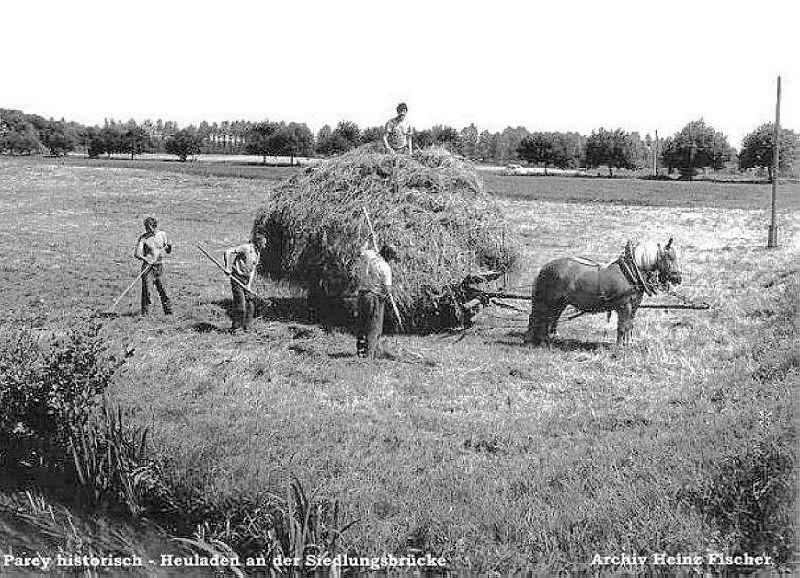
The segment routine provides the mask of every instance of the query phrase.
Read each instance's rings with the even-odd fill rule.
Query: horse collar
[[[656,294],[656,290],[653,284],[648,282],[641,270],[636,262],[633,245],[629,239],[622,254],[618,261],[621,270],[628,281],[636,288],[651,296]]]

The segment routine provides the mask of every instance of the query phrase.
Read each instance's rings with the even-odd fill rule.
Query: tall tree
[[[180,130],[166,139],[164,147],[166,153],[178,156],[181,162],[185,162],[188,156],[199,154],[201,150],[202,138],[195,130],[187,128]]]
[[[267,120],[256,124],[247,132],[245,149],[248,154],[260,155],[263,159],[263,164],[266,164],[266,157],[275,154],[275,150],[276,142],[274,138],[280,127],[279,123],[272,122]]]
[[[317,152],[325,156],[341,154],[358,146],[361,142],[361,132],[357,124],[349,121],[341,121],[333,131],[330,131],[330,127],[326,125],[320,130],[317,142]]]
[[[568,166],[572,168],[577,168],[584,165],[585,161],[587,138],[579,133],[575,132],[569,132],[564,134],[565,143],[566,147],[567,161]]]
[[[589,135],[586,144],[586,163],[587,167],[607,166],[609,173],[609,177],[613,178],[613,169],[618,168],[632,169],[636,168],[636,148],[631,134],[621,129],[617,129],[612,131],[601,128]]]
[[[105,126],[97,131],[89,131],[88,136],[88,153],[90,157],[96,157],[103,153],[109,156],[116,153],[125,152],[124,138],[124,134],[120,127],[112,120],[104,123]]]
[[[326,124],[318,132],[316,140],[316,152],[325,156],[335,153],[330,149],[335,148],[331,146],[332,128]]]
[[[150,119],[146,119],[140,124],[141,128],[147,136],[147,139],[149,143],[149,147],[153,152],[160,153],[165,153],[166,136],[158,131],[155,123]]]
[[[760,126],[746,136],[743,141],[741,150],[738,157],[740,169],[757,168],[767,168],[770,183],[774,178],[773,169],[774,123],[767,123]],[[779,171],[782,175],[791,173],[797,161],[797,157],[800,152],[800,143],[797,135],[792,130],[781,128],[778,143],[779,155],[778,153]]]
[[[492,135],[488,130],[483,130],[478,137],[475,153],[476,160],[481,161],[486,161],[493,157],[490,151]]]
[[[39,130],[39,135],[42,145],[46,147],[52,156],[62,156],[75,149],[77,137],[73,130],[70,130],[63,121],[49,121]]]
[[[500,133],[497,143],[497,154],[500,165],[519,159],[518,150],[520,145],[524,138],[530,135],[529,131],[524,127],[520,127],[513,128],[509,126]]]
[[[348,149],[358,147],[361,143],[361,133],[360,129],[356,123],[349,121],[340,121],[332,133],[335,135],[340,135],[348,144]]]
[[[29,154],[34,151],[38,151],[41,147],[39,139],[38,131],[30,120],[29,116],[18,110],[0,109],[0,153],[7,151],[12,154]]]
[[[106,153],[103,144],[103,140],[100,135],[100,130],[94,127],[87,127],[82,136],[83,137],[87,155],[91,158],[96,158],[101,154]]]
[[[702,119],[688,123],[683,129],[664,142],[662,156],[666,166],[677,168],[681,174],[681,178],[691,180],[696,173],[697,169],[708,167],[717,170],[724,168],[726,162],[732,157],[733,151],[724,135],[706,124]]]
[[[136,126],[134,121],[133,125],[129,125],[122,135],[121,148],[121,152],[130,154],[132,161],[135,156],[143,153],[145,148],[152,147],[150,138],[142,127]]]
[[[536,132],[522,139],[516,150],[519,157],[531,163],[542,164],[546,170],[549,164],[559,168],[564,168],[568,166],[569,159],[567,139],[562,133],[550,132]]]
[[[474,159],[477,157],[477,153],[479,134],[477,127],[473,124],[468,125],[470,126],[465,127],[460,131],[458,143],[458,147],[460,154],[469,159]]]
[[[345,137],[338,133],[333,132],[322,140],[317,143],[317,152],[324,156],[328,156],[341,154],[351,149],[350,144]]]
[[[320,130],[319,129],[316,140],[318,144],[331,136],[332,130],[330,126],[326,124]]]
[[[295,156],[309,157],[314,155],[315,142],[313,133],[305,123],[296,123],[292,122],[288,124],[288,129],[292,137],[293,148]]]
[[[434,143],[447,149],[454,152],[458,152],[459,133],[455,128],[445,125],[436,125],[431,128],[431,133]]]
[[[366,144],[374,142],[380,142],[382,138],[383,132],[383,127],[378,126],[364,128],[361,137],[362,142]]]
[[[493,160],[497,164],[504,164],[500,157],[500,142],[501,138],[499,133],[494,133],[489,136],[487,146],[487,150],[488,158]]]
[[[435,142],[433,136],[431,129],[425,129],[418,131],[415,130],[413,136],[413,141],[415,148],[420,149],[427,148],[434,145]]]
[[[272,144],[273,154],[290,157],[290,164],[294,165],[294,156],[310,156],[313,152],[314,146],[313,134],[305,123],[291,123],[287,124],[281,123],[278,129],[272,138]]]

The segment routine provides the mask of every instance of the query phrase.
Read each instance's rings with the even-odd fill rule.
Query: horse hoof
[[[534,336],[530,336],[526,335],[523,340],[523,345],[530,347],[536,347],[541,345],[541,341],[539,339]]]

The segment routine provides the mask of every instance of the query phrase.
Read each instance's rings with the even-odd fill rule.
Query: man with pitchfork
[[[235,333],[239,330],[248,331],[255,313],[255,295],[252,291],[252,284],[262,252],[266,245],[266,239],[263,234],[257,233],[253,237],[252,241],[226,250],[224,254],[224,266],[230,272],[234,312],[231,333]]]
[[[356,347],[358,357],[374,358],[383,330],[385,303],[391,298],[392,282],[392,272],[388,262],[397,259],[397,252],[393,245],[385,245],[378,251],[369,248],[369,243],[365,243],[362,247],[356,265],[355,274],[358,284],[358,315],[359,321]]]
[[[133,256],[142,262],[142,270],[141,315],[148,315],[152,301],[151,297],[153,284],[159,294],[163,310],[166,315],[171,315],[173,311],[171,302],[164,285],[165,280],[164,267],[165,255],[171,253],[172,247],[165,232],[158,229],[158,225],[155,217],[147,217],[144,221],[145,232],[140,236]]]

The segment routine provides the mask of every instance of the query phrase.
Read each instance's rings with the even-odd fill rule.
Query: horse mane
[[[642,271],[650,271],[656,267],[659,248],[659,244],[654,241],[643,241],[636,245],[633,252],[635,263]]]

